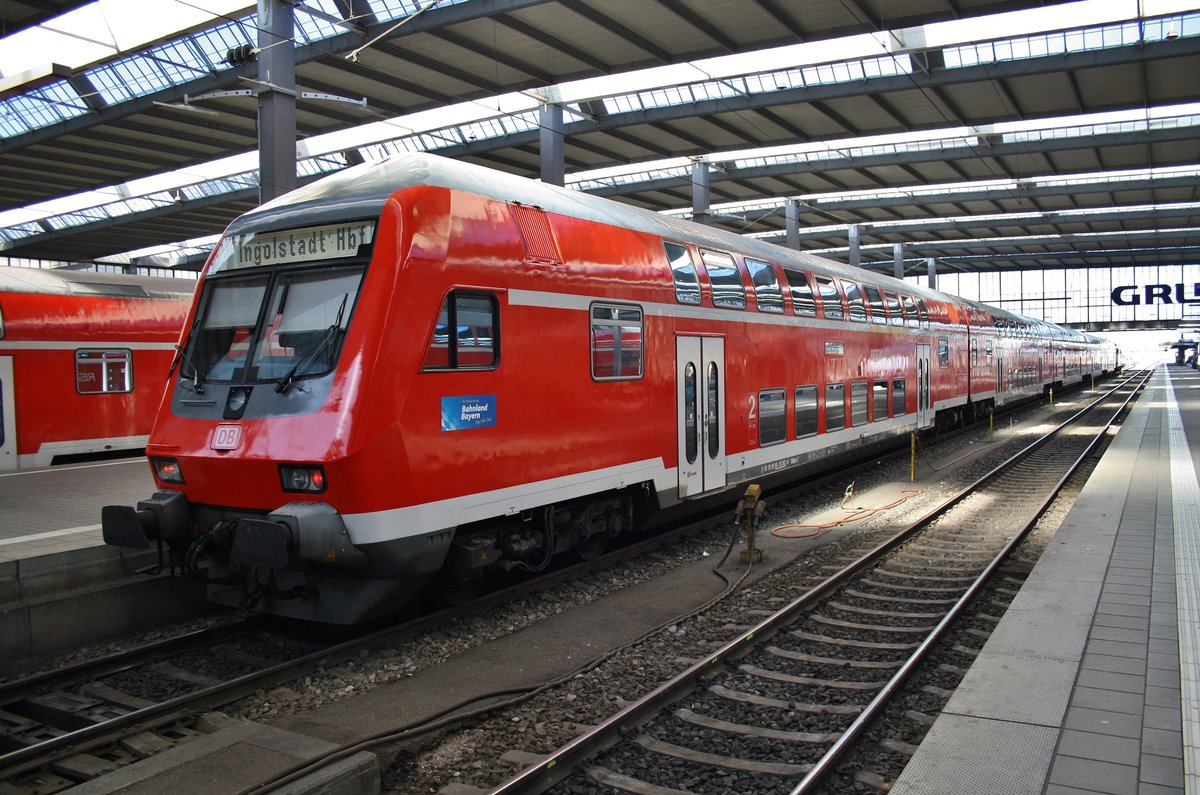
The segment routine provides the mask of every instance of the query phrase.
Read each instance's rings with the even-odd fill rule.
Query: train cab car
[[[141,449],[146,444],[195,285],[193,280],[127,276],[78,271],[0,267],[0,470],[46,466],[63,459]]]
[[[467,584],[491,571],[539,571],[560,551],[595,554],[610,538],[705,505],[738,498],[747,483],[791,479],[962,417],[970,403],[969,311],[952,296],[700,225],[429,155],[417,154],[349,169],[286,195],[235,220],[213,252],[187,321],[183,350],[146,448],[159,490],[135,506],[107,506],[102,518],[106,542],[135,548],[162,541],[188,572],[207,581],[213,601],[318,621],[354,624],[401,607],[434,578]]]

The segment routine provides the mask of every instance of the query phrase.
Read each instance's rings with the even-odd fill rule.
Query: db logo
[[[238,448],[242,442],[243,432],[242,426],[234,424],[222,424],[217,426],[214,430],[211,442],[211,449],[218,450],[233,450]]]

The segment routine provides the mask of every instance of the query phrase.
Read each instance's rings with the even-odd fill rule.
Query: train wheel
[[[606,551],[608,538],[605,533],[595,533],[585,538],[577,541],[574,546],[575,551],[582,560],[590,562],[599,558]]]
[[[450,577],[442,577],[437,581],[436,590],[438,596],[447,604],[451,606],[456,606],[464,604],[477,597],[483,589],[483,574],[476,574],[466,580],[454,579]]]

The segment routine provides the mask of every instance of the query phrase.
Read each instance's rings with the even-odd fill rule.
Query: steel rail
[[[739,657],[792,621],[793,617],[896,548],[975,492],[985,483],[1028,456],[1075,421],[1137,378],[1133,376],[1126,379],[956,494],[879,545],[800,596],[772,615],[591,729],[489,791],[489,795],[524,795],[544,792],[571,772],[574,767],[617,739],[623,728],[643,722],[668,704],[690,691],[696,681],[714,671],[724,662]],[[1138,393],[1151,375],[1147,373],[1122,406],[1121,410]],[[1088,450],[1098,441],[1115,419],[1115,414]]]
[[[882,713],[887,703],[950,628],[974,597],[984,589],[999,568],[1028,534],[1049,508],[1069,480],[1103,439],[1132,400],[1138,396],[1151,376],[1152,370],[1132,391],[1053,487],[1033,516],[1003,547],[913,653],[851,724],[791,792],[790,795],[807,795],[815,790],[834,765],[853,744],[870,723]]]

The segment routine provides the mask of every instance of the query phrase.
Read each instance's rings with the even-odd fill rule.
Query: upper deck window
[[[821,300],[823,313],[826,318],[833,319],[842,319],[844,315],[841,292],[836,283],[832,278],[815,274],[814,277]]]
[[[700,253],[712,287],[714,306],[735,309],[746,309],[745,287],[735,262],[729,254],[702,249]]]
[[[867,301],[870,307],[871,315],[871,322],[877,324],[886,324],[887,320],[885,312],[885,306],[882,292],[876,287],[872,285],[865,285],[864,289]]]
[[[226,236],[222,239],[215,252],[209,270],[210,275],[228,271],[266,266],[353,258],[367,254],[363,247],[369,247],[373,240],[375,221],[360,220],[298,229],[251,232]]]
[[[842,284],[845,292],[849,309],[849,316],[852,321],[861,322],[866,322],[867,318],[865,303],[862,294],[861,288],[858,283],[846,280],[842,280]]]
[[[898,294],[890,292],[885,292],[884,297],[890,317],[890,323],[893,325],[904,325],[904,318],[901,306],[901,302]]]
[[[676,297],[678,302],[684,304],[701,304],[701,292],[696,268],[686,247],[680,244],[665,241],[664,246],[673,275]]]
[[[784,311],[782,292],[772,264],[747,258],[745,262],[750,273],[755,292],[758,309],[763,312],[780,313]]]
[[[816,316],[816,304],[813,292],[806,273],[785,268],[784,274],[791,290],[793,309],[795,314],[799,316]]]
[[[906,294],[901,294],[900,298],[903,304],[906,317],[905,321],[907,326],[914,327],[919,325],[918,313],[916,304],[913,298]]]

